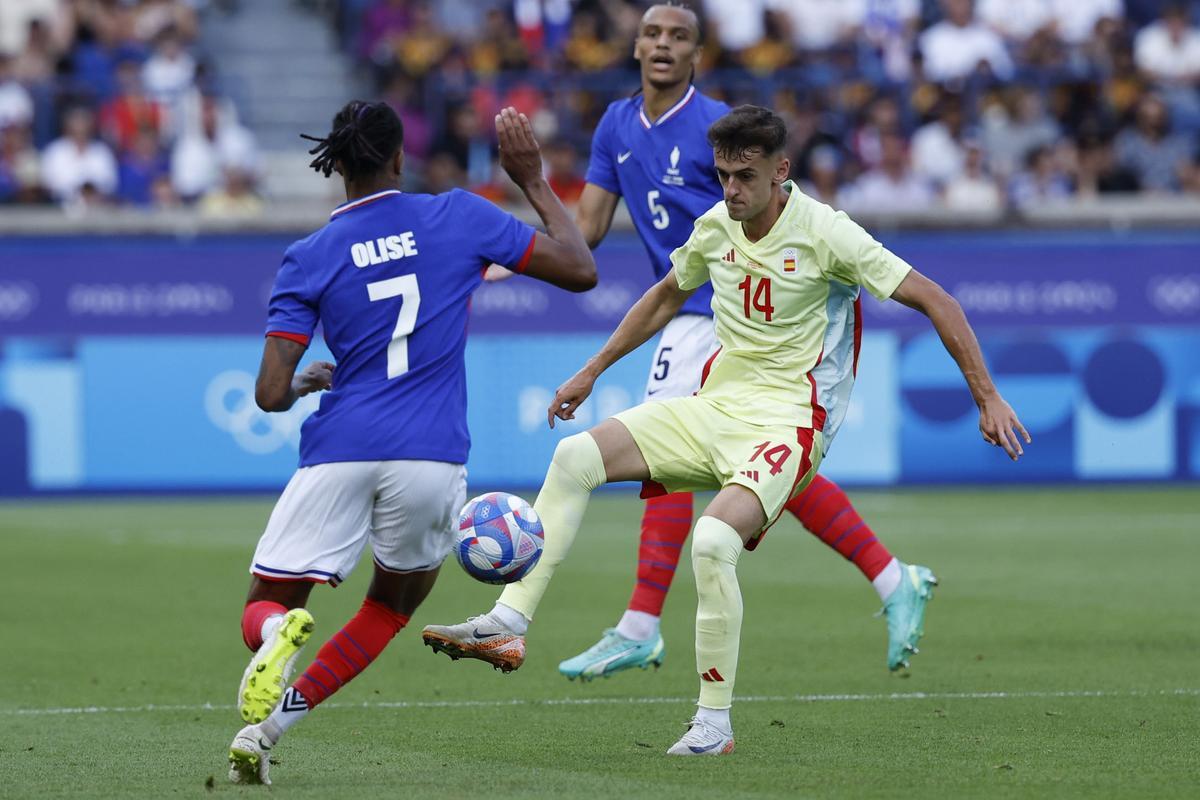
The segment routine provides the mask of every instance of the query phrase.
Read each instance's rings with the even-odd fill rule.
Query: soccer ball
[[[541,556],[544,539],[542,526],[538,515],[530,505],[520,497],[502,492],[491,492],[471,499],[460,512],[458,537],[455,552],[458,561],[470,576],[482,582],[492,584],[504,584],[518,581],[532,569]]]

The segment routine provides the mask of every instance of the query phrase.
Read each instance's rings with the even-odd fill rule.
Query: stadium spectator
[[[1005,177],[1012,175],[1025,163],[1028,153],[1040,146],[1049,146],[1060,138],[1060,127],[1047,112],[1041,95],[1034,89],[1027,87],[1014,87],[1006,92],[1001,99],[988,105],[981,115],[983,144],[991,171],[998,176]]]
[[[612,66],[627,54],[628,47],[623,48],[617,43],[602,36],[600,20],[596,14],[588,12],[579,12],[573,16],[569,38],[563,50],[567,63],[573,67],[585,72],[595,72]]]
[[[873,55],[878,59],[884,75],[892,81],[903,81],[908,79],[912,70],[912,51],[920,19],[920,0],[859,0],[865,4],[862,34],[865,41],[873,51]]]
[[[1072,190],[1070,179],[1058,164],[1053,149],[1043,146],[1033,150],[1027,157],[1026,169],[1012,177],[1009,186],[1009,193],[1012,204],[1019,209],[1038,204],[1061,202],[1071,198]]]
[[[133,27],[135,36],[142,41],[153,41],[168,30],[173,31],[185,41],[191,41],[195,38],[198,27],[194,6],[203,5],[203,0],[184,2],[177,0],[139,0],[134,11]]]
[[[936,198],[933,188],[925,179],[913,173],[911,169],[905,140],[897,133],[885,133],[880,140],[880,162],[878,167],[864,174],[842,193],[842,203],[845,210],[862,213],[891,214],[926,211],[932,207]]]
[[[1123,17],[1123,0],[1049,0],[1054,14],[1054,24],[1058,36],[1069,45],[1076,46],[1081,45],[1096,35],[1098,26],[1105,22],[1112,23],[1119,22]]]
[[[900,132],[900,109],[897,101],[892,95],[882,95],[871,102],[867,108],[866,121],[853,133],[851,147],[854,155],[864,167],[873,168],[880,164],[882,157],[882,140],[885,135]]]
[[[13,125],[0,129],[0,202],[29,203],[42,202],[45,198],[45,193],[41,185],[39,156],[33,145],[29,126]]]
[[[1111,138],[1097,133],[1088,133],[1080,137],[1076,145],[1076,192],[1078,197],[1086,199],[1095,197],[1103,194],[1135,192],[1140,188],[1136,176],[1127,168],[1123,167],[1118,163]]]
[[[364,61],[374,61],[385,64],[390,58],[390,41],[395,37],[401,36],[409,29],[410,23],[409,0],[378,0],[366,12],[361,25],[361,38],[358,45],[358,56]]]
[[[183,39],[174,28],[168,28],[160,33],[156,41],[154,52],[143,66],[142,79],[145,90],[151,98],[169,108],[175,106],[187,90],[192,88],[196,74],[197,63],[186,49]]]
[[[155,133],[161,131],[162,108],[143,91],[140,64],[128,58],[119,64],[116,78],[119,94],[101,107],[99,114],[100,128],[105,138],[120,152],[131,150],[140,132],[147,129]]]
[[[484,30],[480,38],[468,44],[468,62],[473,72],[480,75],[489,76],[506,69],[513,70],[523,69],[528,66],[529,60],[528,52],[508,17],[501,10],[493,9],[485,15]]]
[[[1182,4],[1172,4],[1165,9],[1160,20],[1142,29],[1135,39],[1135,55],[1137,66],[1157,82],[1178,82],[1186,84],[1194,84],[1200,80],[1200,31],[1190,24],[1187,7]]]
[[[800,187],[804,193],[834,208],[838,208],[841,158],[836,148],[830,145],[821,145],[811,150],[808,160],[808,179],[801,182]]]
[[[257,167],[257,157],[252,135],[237,122],[231,107],[211,95],[200,98],[198,124],[185,130],[175,144],[171,157],[171,178],[174,189],[184,201],[194,201],[217,186],[224,169],[235,168],[254,173]]]
[[[917,130],[912,138],[912,163],[914,172],[940,186],[945,186],[962,173],[965,160],[965,151],[962,141],[965,127],[961,96],[946,92],[939,101],[935,118]]]
[[[1142,29],[1135,38],[1134,53],[1137,67],[1157,84],[1178,123],[1191,130],[1200,130],[1200,97],[1197,92],[1200,82],[1200,30],[1190,23],[1187,5],[1174,3],[1165,8],[1160,20]]]
[[[42,181],[57,202],[67,203],[79,200],[88,186],[86,201],[92,203],[116,191],[118,178],[116,161],[110,148],[95,137],[95,117],[89,108],[76,106],[70,109],[64,115],[63,136],[51,143],[45,150],[42,160]]]
[[[984,152],[979,139],[969,137],[964,142],[964,155],[963,170],[947,184],[944,192],[943,203],[949,210],[992,214],[1001,212],[1004,207],[1004,197],[996,182],[987,172]]]
[[[18,79],[28,86],[43,86],[48,84],[55,78],[57,65],[64,54],[67,44],[56,39],[50,22],[39,17],[30,20],[23,48],[14,57],[14,72]],[[64,37],[71,35],[62,33]]]
[[[33,101],[29,91],[15,78],[12,57],[0,53],[0,130],[17,125],[25,126],[32,124],[34,113]]]
[[[396,111],[402,122],[404,129],[406,158],[413,159],[418,163],[422,162],[429,156],[434,136],[433,123],[418,96],[416,84],[407,75],[397,74],[390,81],[382,94],[382,99]]]
[[[544,149],[546,164],[546,178],[551,188],[564,204],[570,205],[577,203],[585,185],[585,180],[579,169],[577,149],[568,142],[559,140],[549,143]]]
[[[222,185],[218,188],[205,194],[199,205],[200,212],[203,216],[215,218],[247,218],[261,215],[264,207],[263,201],[254,190],[254,175],[234,165],[224,170]]]
[[[25,48],[26,35],[33,20],[48,20],[58,17],[62,11],[62,3],[58,0],[3,0],[0,4],[0,54],[14,56]]]
[[[409,23],[406,30],[401,34],[393,34],[390,44],[392,60],[405,74],[416,77],[424,76],[436,68],[453,45],[453,40],[437,26],[432,6],[427,2],[418,2],[408,5]]]
[[[137,206],[150,206],[154,203],[153,188],[156,181],[169,175],[169,160],[160,145],[159,137],[153,127],[142,127],[134,133],[127,147],[121,150],[118,160],[118,196],[123,202]]]
[[[865,3],[852,0],[768,0],[767,7],[772,16],[779,21],[783,31],[793,47],[802,52],[825,51],[836,47],[852,45],[854,36],[864,24],[866,11]]]
[[[766,35],[766,14],[768,10],[768,0],[703,0],[703,6],[709,28],[706,40],[719,45],[719,49],[736,63],[737,58],[743,50],[749,49],[764,39]]]
[[[1135,126],[1121,131],[1115,143],[1118,163],[1132,172],[1143,190],[1162,192],[1177,191],[1190,177],[1195,145],[1187,136],[1170,133],[1170,119],[1166,103],[1157,95],[1149,94],[1142,98],[1136,107]]]
[[[1001,34],[1011,46],[1017,47],[1037,34],[1055,26],[1055,20],[1051,3],[1046,0],[979,0],[976,13],[979,21]]]
[[[444,192],[454,188],[463,186],[466,182],[465,172],[460,168],[454,156],[447,152],[440,152],[432,156],[426,164],[424,191],[435,194]]]
[[[502,10],[512,0],[436,0],[435,7],[439,27],[454,34],[461,41],[477,40],[483,36],[485,17],[489,12]]]
[[[945,18],[925,31],[919,39],[925,77],[938,83],[969,78],[983,69],[1000,79],[1009,79],[1013,74],[1013,64],[1000,36],[975,19],[971,0],[942,0]]]

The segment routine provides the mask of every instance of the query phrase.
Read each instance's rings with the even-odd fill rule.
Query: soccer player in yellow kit
[[[547,420],[570,420],[603,371],[661,330],[696,288],[711,281],[719,351],[708,365],[702,389],[693,396],[640,405],[560,442],[535,505],[545,530],[545,548],[538,566],[523,580],[506,587],[493,611],[458,625],[425,627],[425,643],[454,657],[479,658],[509,672],[524,662],[524,635],[552,575],[576,536],[591,491],[609,481],[651,481],[667,491],[719,490],[693,531],[692,561],[697,585],[696,658],[701,683],[697,713],[683,737],[667,751],[673,755],[716,755],[734,751],[730,717],[743,611],[735,567],[743,549],[753,549],[789,501],[814,475],[845,412],[856,365],[856,332],[847,309],[863,286],[879,299],[891,298],[927,315],[961,371],[980,410],[980,434],[1016,461],[1030,437],[993,384],[976,339],[958,303],[943,290],[886,249],[846,215],[803,195],[789,180],[783,120],[765,107],[741,106],[714,122],[708,133],[725,198],[697,220],[691,238],[671,255],[673,269],[634,305],[604,347],[557,392]]]

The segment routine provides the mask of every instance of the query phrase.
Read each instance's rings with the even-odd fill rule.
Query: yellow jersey
[[[690,239],[670,255],[679,288],[690,291],[711,280],[716,334],[721,348],[705,369],[705,380],[699,393],[733,417],[758,425],[789,425],[820,430],[827,448],[845,412],[856,368],[861,331],[859,287],[864,286],[879,299],[888,299],[912,268],[880,244],[846,214],[808,197],[789,181],[782,185],[790,195],[782,212],[767,235],[755,243],[748,240],[740,223],[731,219],[722,201],[696,220]]]

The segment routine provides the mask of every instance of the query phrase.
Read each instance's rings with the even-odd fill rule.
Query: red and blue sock
[[[855,510],[848,497],[837,484],[818,474],[804,491],[787,504],[787,508],[805,528],[858,567],[867,578],[873,581],[884,569],[893,557]]]

